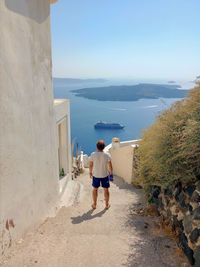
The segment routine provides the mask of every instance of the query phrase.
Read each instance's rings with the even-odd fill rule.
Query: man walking
[[[105,143],[104,140],[98,140],[97,145],[96,143],[97,148],[97,152],[93,152],[91,155],[90,160],[89,171],[90,169],[90,178],[94,179],[93,180],[92,186],[93,184],[93,200],[92,209],[96,209],[98,193],[98,189],[100,185],[104,188],[104,193],[106,205],[105,209],[106,208],[107,209],[110,207],[109,202],[109,189],[110,185],[109,180],[109,175],[112,175],[113,168],[112,167],[111,159],[110,155],[109,155],[103,151],[105,147]]]

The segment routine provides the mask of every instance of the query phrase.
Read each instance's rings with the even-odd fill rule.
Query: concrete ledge
[[[137,144],[139,140],[140,142],[140,139],[136,139],[138,140],[134,140],[124,141],[120,142],[120,147],[129,146],[133,146],[134,148]],[[109,145],[105,147],[104,151],[106,152],[110,152],[111,149],[112,151],[112,143],[110,144]]]
[[[66,188],[61,197],[59,207],[60,205],[60,208],[64,206],[67,207],[73,205],[74,203],[78,203],[80,199],[81,192],[83,192],[83,186],[80,182],[72,180],[69,180],[67,183],[67,184]]]
[[[61,195],[65,190],[67,185],[67,184],[71,179],[71,175],[69,174],[65,175],[67,176],[61,177],[63,178],[59,180],[59,191]]]

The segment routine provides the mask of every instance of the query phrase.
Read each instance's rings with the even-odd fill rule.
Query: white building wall
[[[133,181],[134,174],[133,173],[133,163],[134,147],[132,146],[123,146],[125,147],[120,147],[116,149],[108,151],[111,155],[112,159],[113,171],[114,175],[116,175],[122,178],[129,184],[131,184]]]
[[[71,144],[71,137],[70,116],[70,100],[68,99],[54,99],[54,104],[56,119],[57,134],[58,134],[57,138],[58,142],[57,145],[57,149],[59,156],[59,173],[63,167],[65,174],[65,175],[59,182],[60,193],[63,194],[67,184],[70,179],[71,181],[72,165]]]
[[[112,158],[113,171],[114,175],[116,175],[122,178],[129,184],[131,184],[135,178],[133,162],[134,154],[134,150],[137,145],[139,140],[132,140],[120,142],[119,138],[114,137],[112,140],[112,143],[107,146],[104,150],[106,152],[111,154]]]
[[[50,24],[49,15],[50,9],[49,0],[0,0],[0,90],[1,94],[0,103],[0,217],[0,254],[4,252],[11,244],[14,239],[18,237],[28,229],[34,226],[51,213],[58,200],[59,189],[58,176],[58,163],[56,123],[54,108],[53,103],[51,49]]]

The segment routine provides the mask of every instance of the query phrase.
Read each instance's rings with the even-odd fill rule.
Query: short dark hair
[[[102,151],[105,147],[105,143],[104,140],[98,140],[97,144],[96,142],[97,149]]]

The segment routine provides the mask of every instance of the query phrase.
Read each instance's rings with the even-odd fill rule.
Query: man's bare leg
[[[106,208],[107,210],[110,206],[109,203],[109,189],[108,188],[104,188],[104,195],[106,204]]]
[[[93,202],[92,206],[95,210],[96,207],[98,194],[98,188],[93,188]]]

